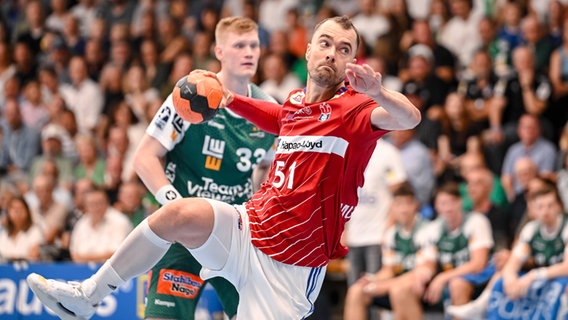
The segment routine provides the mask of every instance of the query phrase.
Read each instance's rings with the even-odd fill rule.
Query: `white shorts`
[[[233,284],[239,293],[240,299],[236,318],[243,319],[304,319],[313,312],[314,304],[322,285],[325,275],[326,267],[315,268],[298,266],[281,263],[271,258],[252,245],[248,217],[244,205],[235,206],[213,200],[208,200],[213,207],[215,217],[213,231],[209,238],[201,247],[189,250],[193,255],[203,266],[201,277],[205,279],[217,276],[224,277]]]

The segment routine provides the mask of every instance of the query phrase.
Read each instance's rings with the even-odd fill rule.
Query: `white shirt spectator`
[[[78,127],[80,132],[89,132],[96,126],[103,108],[104,96],[100,88],[97,83],[90,79],[85,79],[77,86],[66,84],[61,86],[60,92],[66,104],[75,115]]]
[[[470,65],[474,53],[481,45],[481,41],[478,30],[479,17],[471,13],[466,20],[456,16],[452,17],[440,31],[438,35],[438,42],[454,53],[458,58],[460,66],[464,68]]]
[[[101,222],[94,227],[91,215],[87,214],[83,215],[77,222],[74,227],[71,234],[70,249],[71,253],[83,256],[91,256],[102,255],[116,250],[132,229],[132,224],[124,214],[113,208],[109,207],[106,211],[104,216]]]
[[[37,225],[32,225],[26,232],[18,232],[15,237],[10,237],[7,230],[3,229],[0,229],[0,260],[10,260],[27,259],[30,255],[30,250],[44,243],[44,239],[42,233]]]

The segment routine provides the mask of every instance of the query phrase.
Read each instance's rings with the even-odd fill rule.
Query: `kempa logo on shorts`
[[[165,301],[159,299],[155,299],[154,302],[155,305],[165,306],[169,308],[174,307],[176,306],[175,302]]]

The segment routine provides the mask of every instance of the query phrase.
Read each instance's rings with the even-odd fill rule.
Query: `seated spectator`
[[[46,105],[42,98],[40,86],[39,82],[36,80],[30,80],[24,87],[23,94],[24,98],[21,104],[20,108],[22,116],[22,119],[26,126],[34,129],[39,132],[49,121],[49,113]]]
[[[470,173],[476,170],[483,169],[489,169],[486,164],[483,154],[476,152],[466,152],[461,158],[459,162],[459,175],[464,181],[459,183],[460,192],[465,211],[467,212],[471,211],[473,206],[472,201],[468,192],[466,182]],[[492,186],[489,197],[492,204],[499,207],[505,208],[509,206],[509,202],[499,176],[493,173],[492,174]]]
[[[368,308],[372,303],[389,308],[389,296],[392,291],[397,290],[397,284],[400,280],[399,276],[414,269],[416,265],[416,254],[421,245],[419,241],[421,237],[419,233],[424,230],[425,222],[421,220],[418,214],[419,205],[411,186],[407,184],[403,184],[393,192],[393,199],[390,210],[394,224],[387,229],[382,245],[383,259],[381,268],[377,273],[364,275],[355,283],[349,287],[345,303],[344,318],[353,320],[366,319]]]
[[[73,261],[78,263],[95,262],[104,262],[111,256],[132,229],[132,225],[125,215],[110,206],[107,195],[103,189],[95,188],[86,192],[84,201],[85,209],[85,213],[76,223],[71,233],[70,246],[70,252]]]
[[[84,178],[88,178],[92,180],[94,184],[100,186],[104,185],[105,160],[100,157],[97,153],[97,150],[94,138],[90,135],[79,135],[76,139],[77,150],[79,155],[79,162],[76,166],[74,172],[75,181]]]
[[[20,197],[14,197],[9,202],[7,210],[7,218],[5,222],[4,229],[0,231],[0,261],[18,261],[22,260],[31,261],[37,261],[40,257],[40,245],[44,243],[44,239],[41,231],[38,225],[33,223],[32,214],[24,199]]]
[[[2,134],[3,154],[2,159],[4,162],[0,164],[0,168],[4,168],[8,174],[13,174],[18,172],[27,174],[35,157],[40,151],[40,136],[39,132],[32,128],[27,126],[23,121],[18,101],[13,99],[8,99],[4,105],[2,122],[3,128]]]
[[[413,186],[415,195],[421,207],[428,207],[430,204],[435,184],[432,157],[427,147],[415,137],[415,128],[408,130],[396,130],[389,133],[390,142],[400,151],[402,164],[406,172],[409,183]]]
[[[520,307],[511,309],[511,315],[522,319],[531,309],[523,308],[523,300],[528,294],[535,295],[531,288],[538,281],[550,281],[557,278],[568,276],[568,264],[566,244],[568,240],[568,225],[562,211],[562,205],[558,194],[554,186],[549,184],[529,193],[528,197],[533,204],[535,220],[528,223],[522,228],[519,238],[513,249],[510,257],[503,268],[502,272],[495,275],[494,279],[501,277],[500,282],[492,282],[477,300],[462,306],[450,306],[447,311],[451,315],[465,319],[485,319],[489,302],[498,283],[508,300],[499,299],[504,303],[516,303]],[[539,297],[551,305],[560,300],[560,294],[565,294],[563,289],[557,293],[547,291],[547,297]],[[523,274],[520,272],[528,268],[529,272]],[[534,299],[531,303],[535,303]]]
[[[33,181],[32,191],[25,195],[26,200],[32,212],[34,223],[37,223],[41,230],[47,244],[55,244],[62,232],[68,213],[66,206],[54,199],[55,179],[51,176],[44,174],[40,174]]]
[[[443,184],[437,191],[434,202],[439,218],[427,226],[423,233],[426,238],[424,248],[420,250],[416,269],[401,276],[404,280],[397,281],[397,289],[390,292],[390,300],[394,313],[402,319],[421,319],[423,312],[422,300],[429,304],[438,304],[446,287],[449,291],[449,298],[452,304],[458,305],[468,303],[473,293],[473,286],[462,279],[462,275],[478,272],[485,268],[489,259],[489,254],[493,246],[493,240],[490,223],[486,216],[478,213],[465,214],[462,210],[462,205],[457,185],[453,183]]]
[[[148,213],[142,202],[144,194],[144,187],[138,182],[130,181],[132,182],[126,182],[120,185],[118,193],[118,198],[113,207],[127,216],[130,220],[133,226],[138,225],[143,219],[147,217]]]
[[[502,171],[501,180],[509,199],[513,199],[515,195],[522,191],[520,183],[514,178],[513,173],[514,164],[519,158],[527,156],[533,161],[536,166],[538,174],[547,177],[551,177],[554,172],[554,163],[557,156],[555,146],[549,141],[543,138],[541,134],[539,119],[535,115],[525,114],[520,118],[517,131],[520,141],[512,145],[507,151],[504,161]]]
[[[557,179],[557,186],[563,203],[564,211],[568,213],[568,153],[564,153],[563,165],[561,169],[557,171],[556,175]]]
[[[296,75],[288,70],[283,57],[277,54],[270,54],[263,58],[262,71],[264,81],[260,84],[260,88],[265,92],[275,98],[279,103],[283,103],[287,98],[289,93],[294,89],[300,88],[302,85],[300,81]]]
[[[63,187],[68,188],[70,191],[73,178],[73,170],[74,164],[63,152],[63,143],[66,134],[63,128],[54,124],[50,124],[44,128],[41,134],[41,139],[42,153],[34,158],[30,172],[30,177],[32,180],[42,172],[45,164],[50,161],[54,162],[56,166],[58,175],[57,179]]]
[[[527,204],[526,193],[532,180],[539,177],[536,166],[532,160],[528,157],[522,157],[517,160],[514,165],[514,179],[519,182],[520,187],[519,191],[515,193],[510,207],[511,215],[511,223],[516,231],[519,227],[527,209]]]

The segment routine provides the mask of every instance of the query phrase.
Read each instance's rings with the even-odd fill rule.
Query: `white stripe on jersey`
[[[330,136],[283,136],[278,138],[278,144],[276,152],[278,154],[287,154],[295,152],[305,152],[328,153],[332,153],[344,157],[346,150],[348,146],[348,142],[342,138]]]

